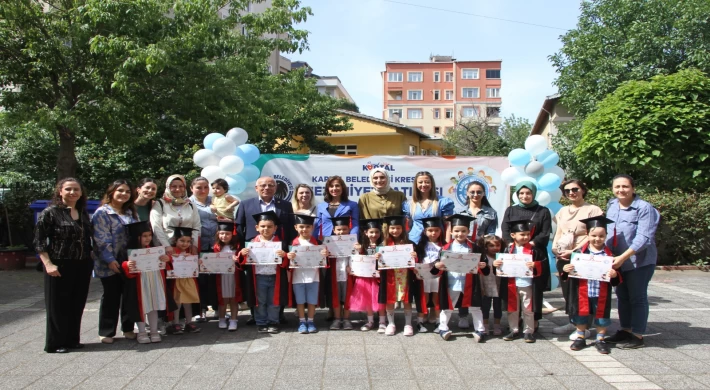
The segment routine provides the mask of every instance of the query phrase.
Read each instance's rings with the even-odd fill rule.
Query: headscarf
[[[535,184],[529,181],[523,181],[518,183],[515,190],[516,195],[518,195],[519,191],[524,188],[529,189],[532,193],[533,201],[529,204],[524,204],[520,201],[516,206],[528,209],[535,207],[539,204],[535,199],[537,191],[537,188]]]
[[[391,190],[390,183],[390,179],[388,174],[385,169],[381,168],[375,168],[370,171],[369,176],[369,182],[372,188],[372,191],[379,195],[383,195]],[[373,179],[374,175],[379,172],[383,173],[386,179],[386,186],[381,189],[379,189],[374,186]]]
[[[185,178],[181,175],[176,174],[172,175],[167,179],[165,191],[163,196],[163,200],[175,206],[178,206],[186,204],[190,202],[187,193],[187,187]],[[185,194],[181,197],[176,197],[171,193],[169,188],[171,183],[176,179],[182,181],[185,186]]]

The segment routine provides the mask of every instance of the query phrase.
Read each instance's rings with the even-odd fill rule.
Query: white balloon
[[[222,158],[226,156],[233,155],[236,150],[236,146],[232,140],[228,138],[222,138],[215,140],[212,146],[212,149],[217,157]]]
[[[545,168],[545,173],[552,173],[556,175],[561,179],[564,180],[565,176],[565,171],[561,168],[558,166],[556,165],[550,168],[546,169]]]
[[[219,166],[225,174],[230,175],[240,173],[244,167],[244,163],[242,159],[235,155],[229,155],[222,158],[219,162]]]
[[[506,184],[510,185],[514,185],[516,182],[518,178],[522,176],[519,170],[514,167],[507,167],[501,174],[501,180]]]
[[[520,204],[519,197],[518,199],[517,193],[513,193],[512,197],[513,203],[517,205],[518,204]]]
[[[231,129],[226,133],[226,137],[232,140],[236,146],[239,146],[246,143],[248,139],[248,133],[244,129],[237,127]]]
[[[533,157],[543,152],[547,149],[547,140],[541,135],[532,135],[526,139],[525,144],[525,148]]]
[[[204,168],[211,165],[217,165],[220,161],[218,157],[214,153],[212,150],[206,149],[201,149],[196,152],[193,157],[194,163],[199,167]]]
[[[212,165],[206,167],[202,169],[201,174],[201,176],[207,178],[210,183],[219,178],[223,178],[222,179],[226,177],[226,175],[219,166]]]
[[[536,199],[540,205],[545,206],[551,202],[551,198],[550,194],[546,191],[539,191],[537,194]]]
[[[551,191],[548,191],[550,195],[551,199],[551,202],[559,202],[563,194],[561,189],[559,188],[557,188]]]

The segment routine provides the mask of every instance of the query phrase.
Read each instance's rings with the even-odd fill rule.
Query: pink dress
[[[355,279],[350,299],[350,303],[349,310],[352,312],[366,312],[370,310],[377,313],[379,305],[378,303],[379,283],[379,278],[353,277]],[[372,246],[366,249],[366,255],[375,255],[375,247]]]

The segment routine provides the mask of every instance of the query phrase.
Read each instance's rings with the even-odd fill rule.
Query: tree
[[[524,148],[525,141],[531,133],[532,125],[526,118],[516,117],[513,113],[510,117],[505,117],[499,130],[500,135],[505,141],[509,149],[509,151],[501,155],[507,155],[512,149],[519,148]]]
[[[518,117],[514,115],[504,118],[500,126],[490,124],[490,117],[484,117],[480,116],[468,119],[461,119],[456,128],[445,134],[444,139],[444,154],[480,156],[507,156],[510,151],[515,148],[524,148],[524,143],[530,132],[532,126],[527,119]]]
[[[656,75],[668,75],[680,70],[694,67],[710,73],[710,25],[707,21],[710,14],[710,2],[706,0],[648,0],[644,1],[630,0],[584,0],[582,5],[577,27],[561,37],[563,48],[549,58],[559,74],[554,83],[558,88],[564,103],[577,117],[584,117],[592,112],[598,103],[626,80],[645,80]]]
[[[575,150],[580,164],[589,161],[603,161],[617,172],[623,171],[643,177],[643,182],[665,189],[679,188],[707,189],[710,182],[710,109],[710,78],[698,70],[682,70],[675,74],[655,76],[648,81],[629,81],[599,103],[597,110],[584,120],[582,127],[582,138]]]

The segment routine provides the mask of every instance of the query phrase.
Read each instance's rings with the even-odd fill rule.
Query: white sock
[[[387,316],[387,320],[389,323],[390,324],[394,325],[394,310],[386,310]]]
[[[306,322],[306,319],[304,318],[299,317],[299,321],[302,322]]]
[[[146,329],[145,322],[138,322],[137,324],[136,322],[139,332],[140,333],[145,333],[146,331]]]
[[[418,317],[418,323],[420,324],[424,323],[424,319],[425,321],[424,317]]]
[[[412,310],[408,310],[410,311],[404,311],[405,319],[405,325],[410,325],[411,327],[412,317]]]
[[[386,324],[386,316],[379,316],[379,323],[382,324]]]
[[[368,322],[369,323],[374,323],[374,315],[369,315],[367,316]]]

